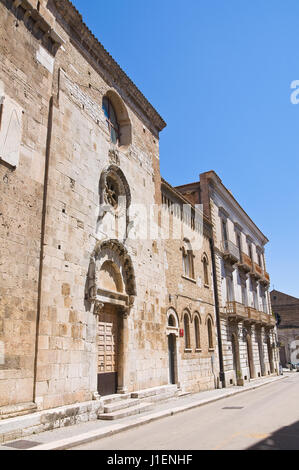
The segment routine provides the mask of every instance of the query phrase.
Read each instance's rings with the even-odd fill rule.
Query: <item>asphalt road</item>
[[[299,450],[299,373],[295,373],[285,379],[253,391],[248,392],[170,417],[106,438],[87,444],[72,448],[72,450],[231,450],[243,450],[247,449],[260,450],[282,449],[287,450]]]

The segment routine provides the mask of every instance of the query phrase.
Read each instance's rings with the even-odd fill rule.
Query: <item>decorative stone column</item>
[[[129,336],[128,319],[129,309],[123,309],[122,313],[121,311],[122,318],[120,332],[121,330],[120,344],[119,355],[122,359],[118,370],[119,373],[118,378],[118,383],[117,394],[126,394],[128,391],[128,385],[129,381],[128,374],[128,356],[129,352],[128,350],[129,340]]]
[[[96,317],[97,317],[96,322],[96,330],[97,332],[99,318],[102,313],[104,309],[104,303],[103,303],[96,300],[94,302],[94,308],[93,312]],[[97,390],[93,392],[92,395],[93,400],[98,401],[101,399],[101,395],[99,394]],[[96,337],[97,339],[97,334]]]

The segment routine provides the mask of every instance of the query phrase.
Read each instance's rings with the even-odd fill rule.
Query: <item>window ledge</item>
[[[210,288],[210,285],[206,284],[203,286],[208,289]]]
[[[195,349],[196,354],[197,353],[201,353],[202,351],[202,349]]]
[[[192,353],[192,349],[189,349],[187,348],[183,351],[186,353]]]
[[[215,348],[209,348],[209,352],[215,352]]]
[[[188,277],[184,275],[182,275],[182,278],[191,282],[195,284],[196,284],[196,280]]]

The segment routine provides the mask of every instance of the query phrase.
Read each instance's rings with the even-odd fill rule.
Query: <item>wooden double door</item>
[[[115,306],[105,305],[104,311],[99,318],[98,329],[98,391],[101,396],[105,396],[117,393],[118,384],[118,380],[120,341],[120,317]]]

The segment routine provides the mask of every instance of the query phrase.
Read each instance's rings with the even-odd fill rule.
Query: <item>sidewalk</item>
[[[136,416],[133,416],[116,421],[102,421],[98,420],[57,429],[26,438],[26,440],[19,440],[5,444],[0,447],[1,450],[62,450],[69,449],[74,446],[90,442],[111,435],[154,421],[170,416],[223,399],[259,388],[287,378],[289,374],[282,376],[258,379],[243,387],[234,387],[227,389],[223,389],[208,391],[176,398],[174,398],[166,402],[153,404],[153,409]]]

